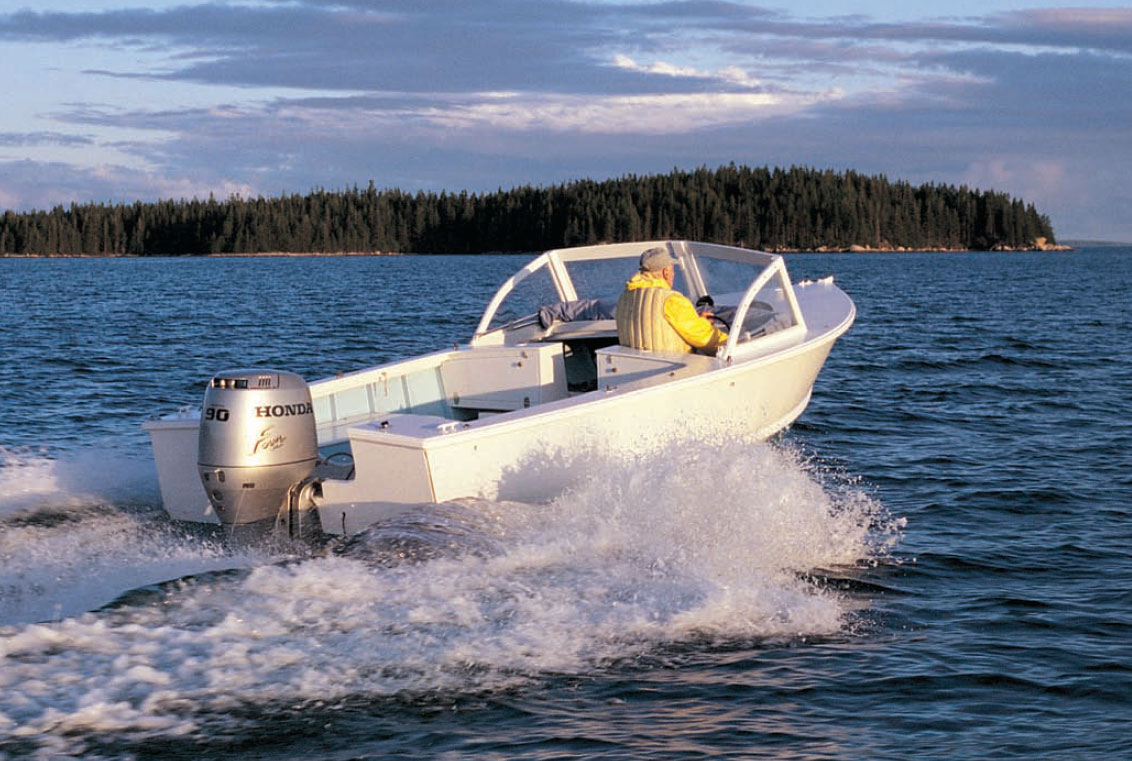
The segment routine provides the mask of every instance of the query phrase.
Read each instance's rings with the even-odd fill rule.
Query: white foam
[[[157,494],[156,472],[151,459],[106,448],[96,448],[52,454],[45,450],[0,447],[0,518],[44,508],[84,504],[94,501],[111,501],[154,500]]]
[[[466,501],[422,512],[418,519],[479,540],[437,545],[442,550],[400,562],[400,551],[382,544],[398,527],[379,527],[344,552],[278,564],[264,563],[235,575],[179,583],[147,602],[58,621],[0,629],[0,734],[75,743],[67,752],[81,753],[83,733],[112,732],[135,736],[213,731],[227,707],[283,701],[291,706],[349,698],[507,688],[552,674],[592,672],[675,643],[719,638],[746,640],[834,635],[845,631],[848,604],[808,579],[807,570],[866,560],[878,550],[870,530],[880,508],[858,491],[824,489],[793,453],[771,445],[723,445],[677,450],[633,466],[614,466],[605,479],[586,481],[548,505]],[[133,558],[124,540],[116,551]]]
[[[56,459],[39,452],[0,450],[0,625],[58,619],[101,607],[131,589],[187,575],[225,568],[247,566],[263,556],[234,556],[227,548],[186,534],[168,521],[153,503],[147,506],[142,499],[151,492],[144,465],[131,458],[95,452],[80,452]]]
[[[28,450],[16,450],[0,447],[0,518],[32,507],[46,496],[57,494],[60,490],[56,475],[56,462],[48,457],[45,452],[35,452]]]

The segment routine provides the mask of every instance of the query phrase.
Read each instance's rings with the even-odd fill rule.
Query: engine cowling
[[[276,516],[290,488],[312,474],[318,459],[316,426],[309,387],[300,376],[289,372],[270,370],[235,370],[221,373],[212,378],[204,397],[199,438],[198,470],[209,499],[221,522],[227,525],[251,523]]]

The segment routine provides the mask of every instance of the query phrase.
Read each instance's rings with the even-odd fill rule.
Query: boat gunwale
[[[411,448],[429,449],[461,444],[476,438],[496,435],[500,428],[519,430],[540,424],[540,418],[553,413],[566,418],[592,413],[593,408],[604,406],[632,397],[667,394],[676,391],[687,392],[698,385],[725,381],[728,377],[764,369],[768,365],[788,360],[833,343],[850,328],[856,314],[853,307],[843,321],[815,336],[760,356],[728,363],[721,362],[718,367],[683,377],[659,382],[653,378],[644,378],[604,389],[598,389],[518,410],[501,412],[482,419],[459,422],[454,428],[432,431],[422,435],[370,429],[364,426],[381,420],[382,415],[347,428],[348,439],[393,443]],[[387,416],[413,413],[391,413]]]
[[[828,285],[849,304],[845,316],[838,324],[814,333],[811,326],[801,338],[786,345],[775,347],[764,353],[733,357],[730,361],[713,357],[702,357],[718,361],[717,367],[660,382],[653,378],[644,378],[577,394],[521,409],[504,411],[474,420],[460,421],[453,419],[455,427],[419,435],[381,431],[367,431],[364,426],[393,416],[415,414],[407,411],[392,411],[376,414],[367,414],[356,420],[319,423],[319,429],[338,428],[342,433],[320,442],[320,447],[336,445],[352,438],[383,437],[385,441],[429,442],[459,438],[526,420],[536,420],[542,415],[598,404],[629,395],[644,395],[671,388],[679,389],[757,369],[808,351],[824,343],[835,341],[850,328],[855,319],[856,308],[849,296],[830,281]],[[377,381],[391,370],[439,367],[449,358],[459,354],[501,348],[497,346],[478,347],[467,345],[427,353],[312,381],[309,385],[313,396],[321,397]],[[187,416],[181,411],[143,424],[143,428],[174,426],[199,426],[200,414]],[[520,349],[525,344],[512,344],[510,348]],[[819,284],[823,281],[810,281],[806,284]]]

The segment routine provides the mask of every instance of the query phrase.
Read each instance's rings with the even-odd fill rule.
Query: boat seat
[[[513,411],[565,398],[567,390],[563,345],[559,343],[532,343],[510,346],[476,348],[471,351],[455,352],[444,361],[439,370],[449,405],[455,410],[490,411]]]
[[[618,345],[598,349],[595,353],[599,390],[641,381],[650,380],[657,382],[687,375],[695,375],[719,367],[722,362],[716,358],[692,353],[683,354],[649,351]]]

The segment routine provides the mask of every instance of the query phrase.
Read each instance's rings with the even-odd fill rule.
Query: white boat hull
[[[763,254],[774,264],[749,290],[742,304],[750,304],[777,267],[780,271],[779,307],[795,315],[778,331],[741,343],[737,335],[718,357],[655,354],[606,343],[591,354],[596,368],[596,390],[569,390],[564,360],[569,340],[557,339],[552,328],[531,338],[528,329],[483,331],[501,296],[492,303],[477,335],[469,345],[309,384],[320,448],[352,456],[352,473],[319,476],[307,493],[302,507],[316,509],[324,533],[352,533],[418,505],[471,497],[531,502],[552,498],[598,463],[619,458],[639,458],[673,444],[726,437],[767,438],[792,423],[806,408],[815,380],[836,340],[849,328],[856,313],[850,300],[829,281],[799,285],[796,296],[777,257]],[[171,516],[181,520],[218,522],[198,475],[195,460],[199,414],[149,422],[164,503]],[[601,322],[588,324],[595,336],[610,326]]]
[[[437,433],[424,438],[397,435],[397,427],[411,424],[416,416],[396,416],[384,430],[378,421],[350,429],[349,440],[358,474],[353,480],[324,482],[322,499],[316,500],[323,531],[350,534],[415,504],[473,497],[531,502],[552,498],[578,479],[596,458],[638,458],[677,442],[732,436],[763,439],[785,428],[805,410],[814,381],[832,345],[832,340],[796,353],[661,384],[643,382],[590,392],[600,398],[567,400],[539,409],[499,415],[488,425]]]

